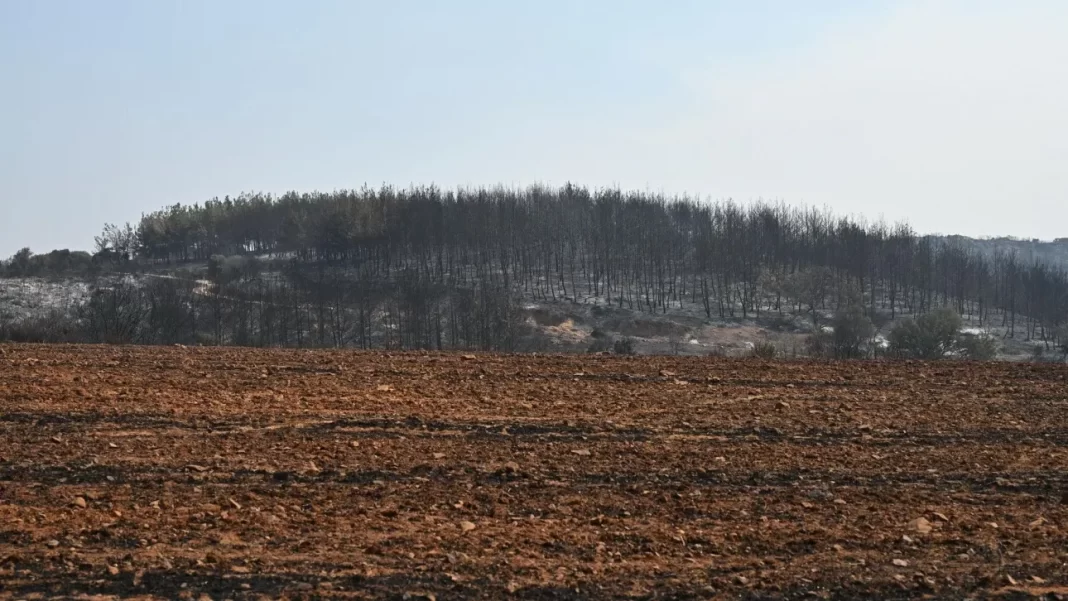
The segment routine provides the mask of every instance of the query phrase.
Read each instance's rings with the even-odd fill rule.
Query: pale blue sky
[[[690,193],[716,199],[779,199],[912,223],[920,230],[975,235],[1068,236],[1068,41],[1068,2],[763,0],[759,1],[478,1],[0,0],[0,257],[28,245],[40,253],[55,247],[88,248],[105,221],[123,222],[165,205],[251,191],[324,190],[382,184],[480,185],[576,182]]]

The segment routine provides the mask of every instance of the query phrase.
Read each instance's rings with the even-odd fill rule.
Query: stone
[[[931,532],[933,528],[931,523],[925,518],[919,517],[909,522],[909,528],[913,531],[917,532],[921,534],[926,534]]]

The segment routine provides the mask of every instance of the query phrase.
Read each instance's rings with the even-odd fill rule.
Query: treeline
[[[144,216],[126,239],[101,249],[157,262],[203,261],[217,254],[291,255],[303,262],[360,267],[370,281],[392,280],[399,272],[449,287],[489,281],[523,290],[536,298],[586,300],[597,298],[640,311],[664,311],[687,300],[702,303],[708,316],[742,316],[780,309],[789,275],[815,267],[831,268],[836,286],[851,285],[863,292],[870,304],[885,303],[891,311],[921,313],[945,304],[984,320],[998,315],[1010,323],[1016,313],[1028,316],[1027,329],[1061,326],[1068,316],[1068,282],[1063,271],[1039,263],[1025,264],[1012,252],[989,257],[954,243],[918,236],[906,225],[865,224],[823,211],[768,204],[701,203],[691,199],[566,185],[560,188],[442,190],[432,187],[399,190],[389,187],[329,193],[243,196],[189,206],[178,205]]]
[[[249,194],[191,205],[176,205],[143,216],[135,225],[105,227],[92,260],[113,270],[209,262],[222,265],[222,257],[259,257],[258,274],[230,278],[213,275],[197,301],[244,303],[251,315],[211,329],[216,342],[247,341],[238,322],[247,321],[251,340],[258,344],[357,346],[397,345],[436,348],[493,346],[507,349],[516,316],[519,298],[608,304],[651,314],[690,304],[711,317],[758,317],[766,313],[809,313],[814,320],[847,304],[859,304],[872,314],[884,307],[893,317],[900,313],[922,314],[945,305],[984,324],[1005,325],[1010,335],[1048,338],[1068,321],[1068,278],[1061,269],[1022,261],[1015,252],[981,253],[951,240],[919,236],[906,224],[869,223],[814,209],[763,203],[743,206],[730,202],[707,203],[688,198],[609,189],[593,190],[571,184],[556,188],[442,190],[434,187],[345,190],[328,193]],[[290,327],[278,325],[288,306]],[[460,333],[469,321],[469,329],[496,334]],[[212,323],[228,323],[220,311]]]
[[[0,276],[11,277],[58,277],[70,275],[91,275],[99,273],[103,267],[101,261],[86,251],[72,251],[68,249],[54,250],[46,254],[36,255],[28,248],[23,248],[17,252],[10,258],[0,264]]]

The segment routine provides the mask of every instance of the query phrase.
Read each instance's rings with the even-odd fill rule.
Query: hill
[[[916,235],[907,224],[864,223],[817,210],[762,203],[747,206],[569,185],[560,188],[490,189],[384,188],[273,196],[254,194],[191,205],[176,205],[143,216],[136,225],[106,225],[92,256],[62,251],[36,256],[24,250],[4,265],[8,277],[46,276],[96,282],[65,328],[80,338],[111,342],[180,343],[413,349],[580,350],[612,348],[617,340],[632,338],[646,351],[714,351],[720,340],[693,334],[703,328],[754,327],[757,341],[777,330],[792,334],[773,341],[785,350],[800,345],[796,335],[822,331],[836,312],[855,306],[882,328],[895,320],[948,305],[979,329],[996,330],[1006,338],[1056,343],[1068,318],[1068,281],[1063,268],[978,241]],[[743,347],[755,343],[751,334],[736,340]]]

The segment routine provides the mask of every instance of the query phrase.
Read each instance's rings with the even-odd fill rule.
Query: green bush
[[[870,342],[875,333],[875,329],[871,321],[866,315],[862,307],[854,305],[837,312],[832,321],[833,331],[816,331],[805,338],[805,352],[808,356],[825,358],[852,359],[862,358],[868,355]]]
[[[888,337],[891,353],[899,357],[909,357],[921,359],[940,359],[955,348],[962,320],[952,309],[942,308],[923,315],[916,319],[905,319],[891,330]]]
[[[994,337],[986,335],[960,334],[957,339],[956,346],[962,357],[972,360],[979,360],[983,361],[992,360],[996,358],[998,347],[997,341]]]
[[[888,337],[891,355],[898,357],[906,357],[930,360],[942,358],[951,353],[965,359],[985,361],[995,359],[1000,348],[996,338],[987,334],[961,333],[962,321],[959,315],[950,309],[943,308],[921,316],[915,320],[905,319],[892,329]]]
[[[833,321],[833,351],[836,358],[843,359],[853,359],[867,356],[867,345],[875,333],[874,326],[861,307],[857,306],[851,306],[835,314]]]

